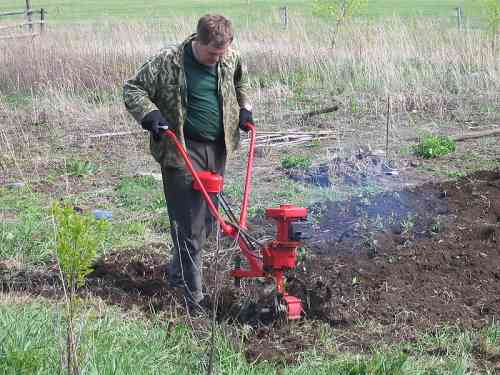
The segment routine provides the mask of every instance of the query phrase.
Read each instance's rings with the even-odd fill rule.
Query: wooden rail
[[[41,14],[42,12],[46,12],[43,8],[39,10],[32,10],[34,9],[28,10],[13,11],[5,12],[0,12],[0,17],[5,16],[19,15],[34,14]]]
[[[34,25],[39,25],[39,33],[43,33],[45,29],[45,23],[46,11],[42,8],[38,10],[32,9],[31,4],[31,0],[26,0],[26,9],[22,10],[17,10],[4,12],[0,12],[0,18],[3,17],[19,15],[25,15],[25,22],[2,26],[0,26],[0,31],[4,30],[22,28],[27,27],[28,33],[16,34],[8,35],[4,36],[0,36],[0,39],[7,39],[19,37],[33,37],[39,34],[34,30]],[[37,15],[40,14],[40,19],[36,21],[33,20],[33,15]]]
[[[11,25],[5,26],[0,26],[0,30],[4,30],[16,28],[32,25],[41,24],[45,22],[41,21],[35,21],[33,22],[29,22],[18,24]]]

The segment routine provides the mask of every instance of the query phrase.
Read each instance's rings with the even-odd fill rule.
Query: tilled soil
[[[249,360],[262,359],[291,362],[297,359],[299,353],[319,342],[314,326],[326,323],[344,332],[338,339],[339,346],[362,351],[378,340],[390,342],[413,339],[418,331],[450,324],[465,328],[478,328],[500,317],[500,171],[487,171],[439,184],[426,184],[403,191],[362,196],[343,202],[324,202],[310,209],[319,217],[314,236],[299,259],[297,270],[289,274],[287,287],[290,294],[300,297],[304,305],[304,319],[297,323],[280,325],[271,320],[261,319],[259,303],[267,298],[259,293],[264,287],[253,282],[244,292],[234,290],[228,275],[220,276],[224,279],[218,311],[218,319],[245,324],[251,329],[245,340],[245,349]],[[167,268],[164,253],[153,247],[139,251],[135,249],[107,255],[95,264],[84,291],[126,308],[137,305],[147,311],[178,311],[182,316],[184,309],[181,297],[166,284]],[[0,262],[0,274],[3,290],[25,290],[34,294],[59,296],[61,292],[55,267],[38,272],[14,271]],[[377,334],[359,330],[359,322],[373,322],[384,328]],[[209,292],[214,290],[213,272],[207,267],[205,283]],[[247,293],[248,288],[258,292]]]

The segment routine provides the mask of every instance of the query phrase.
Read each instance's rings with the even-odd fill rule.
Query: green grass
[[[157,181],[151,176],[139,176],[135,177],[124,177],[116,189],[117,193],[116,204],[117,206],[138,212],[148,212],[162,209],[165,207],[165,203],[161,183]]]
[[[83,328],[84,336],[81,347],[87,355],[81,366],[83,373],[116,374],[185,374],[198,373],[201,361],[202,354],[189,329],[183,325],[179,325],[169,332],[163,322],[124,322],[118,314],[109,313],[103,318],[92,318],[87,320]],[[56,309],[51,309],[43,305],[33,305],[25,306],[0,306],[0,330],[3,338],[0,342],[0,374],[55,374],[60,372],[59,357],[59,342],[54,332],[62,329],[59,313]]]
[[[52,257],[54,245],[54,231],[51,214],[48,206],[52,199],[42,194],[33,193],[28,186],[21,189],[10,189],[0,188],[0,259],[9,259],[16,258],[26,265],[35,264],[43,264]],[[114,214],[104,245],[98,249],[98,255],[105,251],[144,244],[150,231],[165,234],[169,225],[162,192],[156,181],[150,177],[123,178],[117,189],[115,206],[105,207],[112,210]],[[156,211],[152,218],[142,219],[135,216],[152,212]],[[67,197],[67,201],[73,203],[83,203],[79,197]]]
[[[170,328],[167,322],[156,319],[149,321],[126,321],[118,312],[108,311],[104,316],[94,316],[90,313],[82,326],[83,337],[81,348],[86,357],[81,366],[82,373],[97,374],[198,374],[204,372],[204,367],[207,362],[207,352],[206,341],[197,339],[189,326],[180,323]],[[54,332],[62,331],[60,313],[57,308],[49,308],[41,303],[21,306],[0,306],[0,374],[53,374],[60,373],[59,354],[59,342]],[[218,340],[216,366],[219,374],[275,374],[274,366],[266,363],[255,365],[247,364],[242,353],[236,352],[221,335]]]
[[[32,193],[27,186],[26,188],[10,190],[0,188],[0,258],[18,258],[25,262],[38,263],[45,261],[49,257],[52,238],[51,223],[47,214],[47,210],[42,203],[44,199],[43,195]]]
[[[248,364],[235,342],[231,344],[221,331],[216,340],[215,370],[217,374],[284,374],[385,375],[414,374],[418,375],[475,374],[473,355],[473,342],[481,343],[478,350],[485,354],[498,353],[500,348],[500,327],[495,323],[481,330],[474,332],[465,332],[452,328],[446,328],[417,337],[415,341],[392,346],[382,346],[365,354],[338,353],[331,349],[328,354],[315,351],[304,353],[298,364],[290,365],[262,362]],[[209,342],[207,332],[193,331],[189,325],[180,322],[173,324],[154,316],[149,320],[138,320],[124,319],[122,314],[114,309],[108,308],[96,315],[91,309],[82,314],[85,318],[80,325],[82,334],[81,339],[82,373],[97,374],[196,374],[205,372]],[[60,374],[60,351],[62,329],[61,308],[56,305],[49,306],[44,303],[19,304],[6,302],[0,305],[0,374]],[[92,303],[88,301],[87,307],[92,308]],[[327,340],[335,340],[334,334]]]
[[[48,11],[47,20],[61,22],[80,22],[97,21],[106,18],[113,18],[117,20],[129,19],[150,20],[175,16],[191,16],[198,17],[209,12],[219,12],[233,18],[237,26],[252,26],[251,21],[257,21],[262,18],[269,19],[269,15],[273,13],[278,14],[278,9],[286,4],[289,8],[289,12],[292,19],[294,14],[311,15],[312,11],[311,1],[307,0],[257,0],[226,0],[219,1],[209,0],[196,1],[192,0],[176,0],[170,1],[152,0],[145,3],[131,0],[111,0],[101,1],[93,0],[83,1],[70,0],[66,1],[56,0],[32,0],[32,8],[44,8]],[[390,16],[394,15],[409,16],[435,16],[454,17],[454,9],[458,6],[464,7],[464,0],[442,0],[438,1],[424,0],[417,1],[405,0],[371,0],[363,14],[369,16]],[[0,6],[0,12],[12,10],[22,9],[25,1],[17,0],[3,0]],[[466,15],[477,15],[480,9],[478,3],[467,3],[466,10]]]

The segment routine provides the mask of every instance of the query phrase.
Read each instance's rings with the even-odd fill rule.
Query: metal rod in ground
[[[209,361],[206,374],[208,375],[212,375],[214,371],[215,354],[216,340],[216,333],[217,322],[216,317],[218,305],[219,290],[218,281],[218,265],[220,246],[221,246],[220,239],[220,224],[217,222],[216,247],[215,259],[214,286],[212,309],[211,331],[210,348],[209,357]]]
[[[388,95],[387,102],[386,124],[386,156],[385,154],[386,160],[387,160],[389,156],[389,133],[390,119],[391,103],[390,99],[390,95]]]

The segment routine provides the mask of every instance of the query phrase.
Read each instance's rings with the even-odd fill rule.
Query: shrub
[[[416,145],[414,147],[414,151],[417,156],[422,157],[427,159],[439,157],[455,151],[456,147],[456,142],[449,137],[440,135],[427,135]]]
[[[69,205],[60,206],[57,202],[52,205],[52,211],[56,225],[56,245],[55,249],[65,293],[65,314],[64,319],[66,326],[65,348],[66,352],[65,362],[69,375],[78,375],[81,358],[79,348],[78,338],[75,329],[76,320],[78,312],[78,303],[76,294],[77,288],[82,286],[86,277],[91,270],[91,265],[96,255],[98,247],[102,244],[108,223],[104,221],[98,221],[93,216],[79,214]]]
[[[97,166],[93,163],[89,161],[85,161],[76,159],[72,159],[67,162],[66,169],[69,176],[79,177],[83,177],[95,174],[97,170]]]
[[[307,169],[311,167],[312,163],[311,159],[309,157],[300,155],[288,155],[284,157],[283,157],[281,161],[281,164],[282,168],[286,169],[297,168]]]

